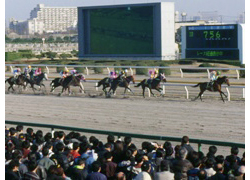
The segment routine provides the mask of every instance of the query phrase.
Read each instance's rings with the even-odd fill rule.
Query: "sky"
[[[5,20],[9,21],[9,18],[13,17],[17,20],[28,20],[30,12],[38,4],[45,4],[45,6],[59,6],[57,7],[66,6],[74,7],[79,6],[84,6],[88,4],[93,5],[104,4],[117,4],[127,2],[125,3],[142,2],[159,2],[159,0],[5,0]],[[227,16],[228,18],[237,16],[241,13],[245,12],[245,0],[171,0],[173,1],[165,0],[161,0],[164,2],[175,2],[175,10],[181,12],[187,12],[187,21],[189,17],[197,15],[199,11],[217,11],[219,15]]]

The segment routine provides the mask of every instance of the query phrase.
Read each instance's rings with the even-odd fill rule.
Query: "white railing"
[[[32,66],[37,67],[46,67],[47,71],[48,74],[49,72],[49,67],[81,67],[86,68],[86,74],[89,75],[89,71],[88,68],[95,68],[93,67],[100,68],[105,68],[109,71],[107,72],[110,73],[110,68],[125,68],[129,70],[131,75],[133,75],[134,74],[133,69],[138,69],[142,68],[151,69],[179,69],[180,71],[180,77],[183,78],[184,76],[183,70],[186,69],[199,70],[203,70],[201,69],[207,70],[207,74],[208,80],[210,77],[210,71],[208,70],[235,70],[236,72],[237,79],[241,78],[240,77],[239,70],[245,70],[245,68],[226,68],[208,67],[191,68],[187,67],[176,67],[170,66],[172,67],[156,66],[106,66],[88,65],[61,65],[43,64],[32,64]],[[13,67],[17,66],[26,67],[29,65],[27,64],[5,64],[5,66],[9,66],[10,67],[10,71],[13,72]]]

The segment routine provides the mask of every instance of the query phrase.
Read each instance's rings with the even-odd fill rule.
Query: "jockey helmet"
[[[19,68],[17,68],[17,71],[20,72],[22,70]]]
[[[31,67],[29,64],[28,66],[29,70]]]
[[[65,72],[69,72],[68,68],[67,70],[66,68]]]
[[[121,70],[121,74],[124,74],[126,72],[122,71]]]
[[[158,70],[155,70],[155,74],[158,74],[159,73]]]
[[[111,70],[110,75],[113,75],[113,72]]]
[[[126,69],[123,71],[126,73],[129,71]]]
[[[215,72],[218,74],[216,75],[221,75],[221,72],[219,71]]]
[[[114,72],[117,74],[119,74],[119,71],[117,70]]]

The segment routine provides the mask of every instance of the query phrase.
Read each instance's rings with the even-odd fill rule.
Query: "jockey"
[[[26,77],[30,75],[29,74],[31,71],[31,66],[29,64],[28,66],[24,68],[24,73]]]
[[[128,75],[128,70],[126,69],[124,70],[125,74],[125,77],[129,76]]]
[[[157,76],[158,78],[158,70],[154,70],[156,71],[149,71],[150,78],[147,80],[147,84],[149,85],[149,88],[151,88],[151,84],[154,78],[155,79]]]
[[[209,82],[207,87],[213,87],[214,81],[216,81],[221,73],[220,71],[212,71],[210,74],[210,82]]]
[[[77,76],[78,73],[77,70],[74,69],[70,71],[70,74],[74,76]]]
[[[21,73],[21,69],[19,68],[18,68],[14,70],[13,69],[14,81],[15,83],[17,78]]]
[[[120,80],[119,78],[119,82],[123,82],[124,78],[126,78],[125,73],[124,69],[123,71],[122,69],[119,74]]]
[[[41,74],[42,72],[41,73],[41,68],[38,68],[35,72],[35,74],[36,76]]]

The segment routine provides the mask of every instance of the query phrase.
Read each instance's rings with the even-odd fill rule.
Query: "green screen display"
[[[133,6],[131,7],[127,7],[109,8],[91,9],[89,13],[90,17],[90,49],[89,54],[154,54],[153,31],[153,6],[145,6],[141,7]]]

